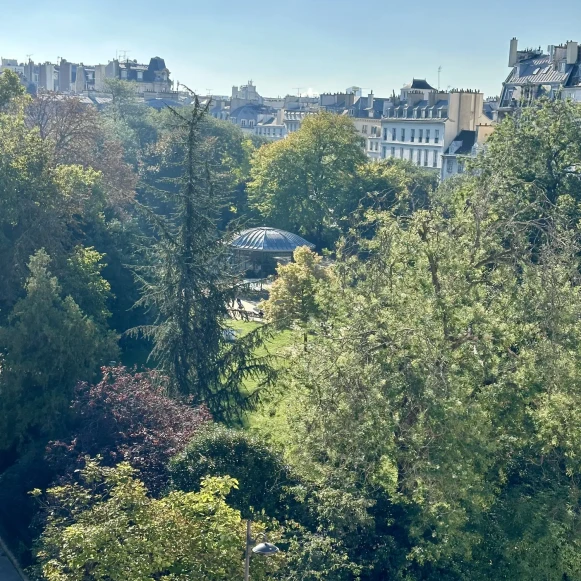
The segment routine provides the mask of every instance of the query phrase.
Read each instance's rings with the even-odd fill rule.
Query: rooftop
[[[257,227],[242,231],[234,238],[230,244],[233,248],[240,250],[255,251],[273,253],[281,252],[290,253],[299,247],[306,246],[312,249],[314,245],[297,235],[286,231],[269,227]]]

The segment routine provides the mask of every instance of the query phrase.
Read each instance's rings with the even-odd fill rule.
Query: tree
[[[167,381],[155,371],[131,374],[123,367],[107,367],[102,370],[102,380],[95,384],[83,382],[77,384],[72,403],[72,413],[70,434],[68,440],[51,442],[47,448],[49,463],[61,482],[72,482],[74,473],[80,466],[86,456],[100,456],[104,465],[113,466],[123,461],[127,462],[139,471],[141,478],[153,493],[159,494],[168,484],[168,462],[173,456],[182,452],[197,433],[211,418],[205,408],[196,408],[166,396],[165,391]]]
[[[172,492],[158,500],[150,498],[143,483],[136,479],[135,472],[126,462],[114,468],[103,468],[90,460],[82,473],[83,485],[68,485],[48,490],[48,522],[38,544],[38,557],[43,576],[49,581],[132,581],[163,580],[187,581],[197,579],[220,581],[242,577],[245,546],[245,525],[238,512],[226,504],[226,496],[238,483],[230,477],[204,479],[199,493]],[[279,559],[275,558],[253,562],[253,579],[266,579],[277,567]]]
[[[20,80],[17,74],[9,70],[0,71],[0,110],[5,109],[8,104],[15,99],[24,95],[25,93],[25,88],[20,82]]]
[[[8,320],[8,326],[0,329],[0,394],[0,447],[5,449],[17,444],[21,446],[32,440],[53,437],[61,433],[68,421],[73,388],[77,381],[92,378],[99,365],[115,357],[116,353],[116,338],[85,315],[70,296],[63,298],[58,280],[49,273],[50,258],[42,249],[30,258],[29,267],[30,274],[25,284],[26,296],[17,302]]]
[[[156,317],[155,324],[137,329],[154,341],[152,356],[171,380],[174,393],[192,397],[193,403],[206,405],[215,419],[233,421],[256,402],[259,390],[250,393],[243,391],[242,382],[247,375],[273,374],[266,361],[255,359],[253,352],[263,335],[259,332],[251,333],[233,345],[229,343],[225,331],[228,305],[235,297],[236,281],[229,264],[227,238],[218,232],[217,223],[224,196],[215,181],[208,159],[210,146],[201,133],[202,122],[207,112],[196,100],[191,110],[177,113],[176,141],[168,150],[167,164],[175,170],[177,164],[180,172],[177,178],[163,178],[162,185],[165,189],[156,191],[160,201],[166,202],[171,212],[167,217],[147,209],[147,217],[158,238],[145,252],[146,266],[136,271],[143,285],[143,296],[137,304],[152,309]]]
[[[296,249],[293,254],[293,261],[287,265],[279,265],[277,269],[277,278],[273,284],[269,295],[269,299],[262,304],[267,320],[280,328],[289,328],[296,324],[302,329],[305,348],[307,344],[307,328],[311,319],[319,315],[321,311],[316,298],[317,285],[319,281],[328,278],[327,272],[320,264],[322,258],[305,246]]]
[[[198,491],[203,478],[210,476],[215,477],[232,476],[239,482],[239,486],[230,493],[229,502],[234,508],[241,511],[244,517],[250,518],[264,511],[268,515],[280,521],[287,520],[289,512],[296,519],[299,504],[292,496],[290,488],[299,484],[283,460],[280,452],[258,437],[241,430],[234,430],[212,424],[206,426],[195,435],[184,450],[173,458],[169,467],[171,476],[172,488],[184,491]]]
[[[251,180],[248,186],[250,203],[274,226],[302,233],[318,244],[330,241],[337,235],[339,223],[353,205],[352,196],[358,192],[353,187],[357,166],[365,161],[361,140],[350,119],[329,113],[319,113],[305,118],[300,130],[290,135],[284,140],[261,147],[252,158]]]

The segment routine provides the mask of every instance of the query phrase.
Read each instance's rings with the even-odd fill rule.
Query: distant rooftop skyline
[[[29,0],[25,5],[6,1],[0,14],[0,56],[25,61],[29,53],[35,62],[56,61],[58,57],[88,64],[106,63],[122,51],[127,51],[127,58],[147,63],[153,55],[164,58],[174,80],[187,85],[201,94],[230,95],[232,85],[241,85],[252,79],[261,95],[273,97],[301,93],[340,92],[353,85],[361,86],[364,95],[372,88],[377,97],[386,97],[414,78],[425,79],[435,88],[438,83],[438,66],[442,67],[440,87],[479,89],[487,96],[498,95],[508,72],[508,53],[510,37],[519,37],[519,46],[545,47],[571,39],[581,41],[581,1],[562,0],[554,11],[538,0],[491,0],[478,4],[452,0],[442,5],[425,0],[403,3],[356,3],[344,0],[298,0],[282,6],[265,0],[254,0],[252,4],[229,1],[196,3],[189,0],[167,0],[162,3],[152,0],[88,3],[69,0]]]

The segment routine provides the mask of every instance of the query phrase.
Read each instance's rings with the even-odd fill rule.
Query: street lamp
[[[259,537],[261,538],[262,542],[253,547],[252,545],[257,542],[258,539],[253,539],[251,535],[251,520],[247,520],[246,541],[246,550],[245,569],[244,580],[249,581],[250,577],[249,576],[250,561],[251,553],[253,553],[264,556],[271,556],[279,552],[279,548],[275,545],[268,542],[265,533],[259,533]]]

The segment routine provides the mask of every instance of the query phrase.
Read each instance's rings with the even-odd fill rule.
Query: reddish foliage
[[[205,408],[194,408],[186,402],[177,401],[165,395],[163,377],[154,371],[131,374],[123,367],[104,367],[103,379],[95,385],[80,382],[76,388],[72,407],[75,418],[73,437],[69,442],[50,442],[47,452],[47,459],[63,480],[70,480],[74,471],[82,465],[84,456],[102,455],[104,465],[113,465],[122,461],[128,461],[141,472],[140,476],[153,492],[159,492],[167,481],[167,463],[172,456],[182,451],[202,425],[211,420],[210,415]]]

